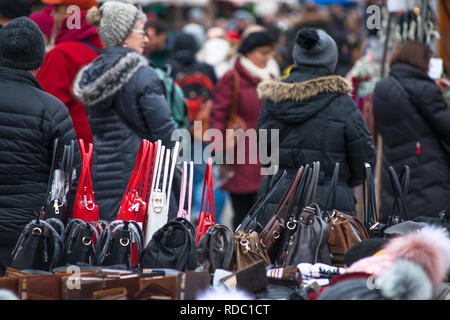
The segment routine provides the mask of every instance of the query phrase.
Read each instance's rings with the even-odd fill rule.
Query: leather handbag
[[[99,208],[95,201],[91,176],[91,165],[93,153],[93,146],[90,142],[88,151],[85,150],[85,145],[82,139],[80,139],[79,143],[82,159],[82,170],[80,175],[76,193],[75,200],[72,212],[72,219],[80,219],[89,222],[95,222],[99,220]]]
[[[108,224],[107,228],[105,230],[105,238],[100,242],[104,242],[104,244],[98,252],[98,265],[104,266],[121,265],[125,266],[128,269],[133,269],[138,266],[138,262],[136,263],[132,256],[132,252],[135,252],[136,256],[139,258],[143,250],[143,236],[141,228],[135,221],[127,221],[115,220]]]
[[[159,154],[159,160],[157,156],[155,171],[155,174],[152,178],[150,202],[148,210],[148,221],[145,232],[145,246],[149,243],[154,233],[164,226],[168,221],[168,217],[174,172],[178,157],[179,143],[177,140],[173,149],[173,151],[161,145],[161,151]],[[161,173],[164,165],[164,172],[162,178],[162,187],[160,187]],[[170,173],[169,170],[169,165],[170,167]]]
[[[266,186],[263,193],[256,201],[250,210],[242,221],[236,229],[235,232],[241,230],[248,233],[248,232],[255,231],[259,233],[263,230],[263,227],[259,221],[259,217],[265,206],[268,200],[277,192],[278,192],[281,185],[287,174],[287,170],[282,170],[284,171],[278,172],[272,176],[268,177]]]
[[[311,201],[312,201],[313,195],[311,190],[315,189],[318,182],[318,172],[320,169],[318,162],[311,164],[306,164],[303,171],[300,181],[299,180],[297,191],[294,202],[296,205],[296,210],[294,209],[287,219],[286,228],[282,236],[279,240],[279,247],[274,263],[277,265],[282,265],[287,253],[288,247],[292,241],[297,230],[300,215],[306,205]]]
[[[286,191],[283,197],[274,213],[271,218],[268,222],[263,230],[260,234],[261,241],[263,242],[266,247],[267,252],[272,262],[274,262],[279,249],[280,241],[280,237],[282,237],[286,228],[286,224],[288,223],[288,218],[293,206],[294,200],[297,193],[298,185],[302,176],[304,168],[302,165],[297,171],[296,175],[292,180],[290,185]],[[284,215],[284,218],[280,216],[287,203],[287,208]]]
[[[212,166],[212,161],[210,157],[206,164],[202,196],[197,227],[196,232],[195,243],[198,244],[201,238],[204,236],[208,229],[216,224],[215,216],[214,201],[213,171]],[[205,191],[206,193],[206,199],[205,196]]]
[[[181,271],[192,270],[197,267],[198,259],[197,249],[193,235],[194,227],[186,220],[182,218],[178,218],[168,222],[154,234],[151,240],[142,253],[140,261],[141,268],[164,268],[180,270]]]
[[[94,243],[94,239],[99,239],[99,235],[97,230],[94,226],[87,222],[79,219],[73,219],[68,223],[63,236],[64,241],[63,265],[75,265],[78,263],[85,263],[93,265],[97,262],[97,248]]]
[[[285,266],[295,266],[301,263],[312,263],[310,264],[321,263],[331,265],[331,260],[327,241],[329,236],[329,228],[327,223],[322,218],[322,213],[320,207],[316,204],[312,204],[305,207],[300,214],[296,231],[288,246],[283,264]]]
[[[37,270],[50,271],[60,263],[63,250],[63,239],[64,225],[58,218],[51,218],[44,220],[37,218],[26,225],[19,238],[12,253],[12,258],[11,267],[18,270]]]
[[[183,161],[183,165],[182,172],[180,193],[179,206],[177,214],[177,218],[183,218],[191,222],[192,195],[193,191],[193,180],[194,170],[193,172],[194,165],[193,161],[190,161],[189,177],[188,198],[188,203],[187,210],[184,209],[186,197],[187,179],[188,174],[187,165],[187,161]]]
[[[225,135],[225,150],[230,151],[236,148],[237,140],[241,139],[243,134],[248,128],[246,123],[244,119],[238,115],[239,96],[240,90],[240,77],[239,72],[235,69],[233,69],[233,92],[231,110],[230,116],[228,121],[226,130]],[[235,131],[242,130],[241,134]]]
[[[116,220],[127,221],[135,221],[143,231],[147,216],[147,210],[148,198],[147,200],[148,183],[154,146],[148,140],[142,139],[138,152],[134,168],[124,195],[122,199],[116,219]]]
[[[41,219],[57,218],[66,224],[68,219],[68,210],[67,195],[72,186],[74,174],[73,163],[75,144],[74,140],[70,141],[70,145],[65,145],[63,149],[63,153],[59,168],[55,170],[56,163],[55,163],[58,146],[58,139],[55,139],[53,149],[51,169],[50,172],[47,196],[44,208],[41,213]]]
[[[336,193],[339,173],[339,163],[336,163],[332,179],[330,185],[330,189],[326,207],[325,220],[328,221],[329,230],[328,245],[331,257],[332,264],[337,267],[346,267],[343,259],[346,252],[354,245],[369,238],[367,231],[362,222],[357,218],[335,210]]]
[[[197,251],[198,253],[199,265],[203,265],[205,270],[212,274],[218,269],[230,270],[233,253],[233,232],[226,226],[221,224],[217,224],[209,228],[206,233],[199,242]]]
[[[238,231],[234,236],[234,257],[232,265],[232,270],[237,271],[241,270],[247,267],[260,260],[263,260],[266,266],[272,263],[271,262],[264,245],[260,239],[258,233],[254,231],[247,233],[243,231]]]

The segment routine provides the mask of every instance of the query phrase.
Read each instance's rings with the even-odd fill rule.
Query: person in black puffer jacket
[[[98,24],[99,35],[106,46],[101,52],[100,56],[90,64],[81,69],[75,80],[73,88],[74,95],[84,103],[93,135],[94,145],[93,167],[92,171],[93,187],[99,208],[100,218],[109,221],[116,218],[122,198],[133,170],[140,143],[144,139],[154,142],[160,139],[165,147],[172,149],[175,143],[171,138],[172,133],[177,127],[172,118],[170,109],[164,97],[162,85],[154,69],[149,65],[149,61],[142,54],[147,39],[144,32],[145,15],[133,5],[108,0],[100,9],[94,7],[88,11],[87,19],[92,26]],[[170,208],[176,210],[176,206],[171,204]]]
[[[384,79],[377,83],[374,94],[373,103],[373,112],[377,131],[382,136],[383,146],[381,181],[381,197],[380,210],[382,217],[391,214],[394,198],[388,168],[392,165],[399,175],[404,165],[408,165],[411,170],[411,177],[407,199],[408,218],[412,219],[421,216],[438,218],[438,214],[443,210],[450,207],[450,154],[445,151],[439,140],[444,139],[450,140],[450,110],[438,85],[427,74],[430,59],[432,55],[431,49],[419,42],[407,41],[398,48],[391,60],[390,77]]]
[[[279,191],[269,200],[259,220],[264,226],[271,217],[299,167],[320,160],[320,170],[318,186],[316,193],[316,202],[323,209],[329,192],[329,186],[336,162],[340,162],[340,167],[335,209],[354,215],[356,201],[351,188],[363,184],[363,164],[368,161],[373,167],[376,160],[376,153],[371,136],[361,114],[349,95],[351,87],[346,80],[333,74],[336,66],[338,54],[336,45],[332,38],[323,31],[310,28],[303,28],[298,32],[293,51],[295,65],[288,77],[281,81],[270,81],[261,83],[258,88],[260,98],[265,100],[258,121],[258,129],[279,129],[279,170],[286,170],[288,174]],[[262,194],[266,184],[266,177],[261,183],[258,194]]]
[[[43,64],[45,52],[45,42],[37,25],[28,18],[22,17],[14,20],[0,30],[0,166],[0,275],[3,275],[4,269],[9,265],[13,248],[26,224],[37,217],[44,203],[50,176],[54,140],[58,137],[58,147],[55,162],[55,168],[59,168],[63,153],[64,145],[69,145],[72,140],[76,141],[76,136],[68,110],[62,102],[43,91],[35,77],[39,68]],[[81,168],[81,158],[77,147],[74,154],[74,167],[79,175]],[[76,187],[76,182],[68,200],[70,209]]]

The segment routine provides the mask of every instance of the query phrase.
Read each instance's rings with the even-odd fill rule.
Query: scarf
[[[269,67],[269,63],[265,68],[260,68],[254,64],[251,60],[240,54],[239,59],[239,60],[243,68],[251,75],[263,81],[268,80],[272,80],[273,76]]]

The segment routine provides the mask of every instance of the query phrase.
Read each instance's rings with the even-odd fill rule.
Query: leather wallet
[[[268,279],[266,273],[265,263],[262,259],[230,275],[225,277],[220,280],[223,285],[229,289],[232,290],[238,289],[252,293],[255,293],[267,287],[268,283]]]

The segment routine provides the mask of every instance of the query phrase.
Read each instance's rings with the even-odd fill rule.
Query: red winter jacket
[[[251,75],[243,68],[238,59],[233,67],[239,72],[240,78],[240,83],[238,113],[246,122],[248,129],[254,129],[256,132],[258,118],[262,105],[262,101],[258,99],[257,89],[260,79],[256,78]],[[237,164],[236,156],[233,165],[228,166],[234,171],[234,176],[221,188],[232,193],[241,194],[256,193],[263,177],[260,173],[261,165],[256,153],[252,151],[252,156],[256,156],[257,164],[250,164],[250,158],[249,151],[255,148],[249,148],[248,142],[246,142],[245,151],[245,164]],[[210,124],[211,128],[219,129],[221,132],[225,132],[228,120],[231,110],[233,91],[234,77],[231,69],[221,79],[217,85],[214,93]]]
[[[96,59],[98,55],[95,51],[86,44],[80,41],[87,42],[94,46],[99,52],[104,46],[98,35],[97,28],[89,25],[85,19],[86,11],[81,11],[81,28],[68,29],[66,24],[67,18],[63,22],[60,31],[55,40],[55,47],[45,55],[44,63],[39,72],[37,78],[44,90],[58,98],[65,104],[69,111],[77,137],[77,139],[83,139],[85,143],[93,142],[93,138],[83,104],[79,101],[75,99],[72,93],[72,87],[75,77],[81,68]]]

